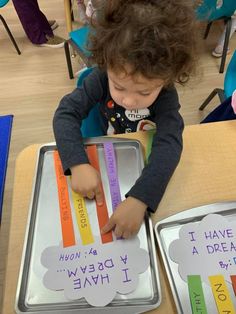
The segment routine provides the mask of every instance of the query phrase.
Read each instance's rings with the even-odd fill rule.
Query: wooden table
[[[236,121],[222,122],[189,126],[186,127],[184,133],[184,148],[181,160],[168,186],[165,194],[159,206],[158,210],[152,217],[154,224],[158,221],[171,215],[186,209],[212,203],[223,201],[236,201]],[[10,238],[8,250],[6,277],[3,302],[3,314],[9,314],[14,313],[14,305],[17,282],[28,212],[37,153],[40,145],[36,144],[28,147],[20,153],[17,159],[16,166],[10,232]],[[154,314],[167,314],[176,313],[175,307],[162,262],[159,268],[161,278],[162,300],[161,306],[149,313]],[[134,133],[118,137],[133,138],[140,140],[144,148],[147,141],[147,137],[146,133]]]

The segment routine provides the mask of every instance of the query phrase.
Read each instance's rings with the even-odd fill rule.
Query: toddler
[[[93,61],[97,66],[90,75],[85,78],[81,87],[77,87],[73,92],[63,97],[55,114],[53,124],[56,141],[65,175],[71,174],[71,181],[72,189],[90,199],[95,198],[98,205],[103,203],[102,195],[99,187],[101,178],[94,168],[90,164],[83,145],[83,139],[80,129],[82,121],[94,106],[99,103],[100,114],[103,119],[103,126],[104,132],[122,133],[138,131],[143,128],[143,124],[155,125],[156,130],[148,163],[144,168],[141,175],[126,195],[126,199],[120,203],[101,232],[105,233],[113,229],[117,237],[129,238],[135,235],[139,230],[146,211],[155,212],[171,177],[180,159],[182,147],[183,120],[179,112],[180,106],[176,89],[174,85],[175,81],[182,84],[187,82],[195,66],[195,24],[194,11],[190,1],[180,0],[152,0],[148,1],[134,0],[107,0],[94,28],[91,38],[91,50]]]

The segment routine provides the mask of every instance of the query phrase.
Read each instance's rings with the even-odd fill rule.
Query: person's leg
[[[92,18],[96,13],[96,2],[91,0],[89,0],[87,4],[86,11],[86,15],[90,18]]]
[[[84,0],[77,0],[78,8],[79,19],[81,23],[82,22],[84,24],[88,23],[87,22],[86,13],[85,13],[86,11],[86,7],[84,3]]]
[[[213,56],[217,57],[221,57],[222,55],[224,43],[226,31],[226,27],[224,27],[224,30],[221,35],[215,48],[212,53]],[[231,19],[232,24],[231,26],[230,37],[228,38],[232,38],[231,37],[236,30],[236,17],[234,14]],[[228,50],[229,52],[229,47]]]
[[[27,36],[33,44],[43,44],[48,41],[48,37],[53,37],[53,33],[50,25],[47,19],[40,9],[37,0],[12,0],[16,11]]]

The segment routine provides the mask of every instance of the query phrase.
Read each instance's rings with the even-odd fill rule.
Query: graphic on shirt
[[[115,130],[113,126],[110,122],[108,122],[107,135],[110,135],[115,134]]]
[[[145,131],[152,130],[156,128],[156,126],[154,122],[149,120],[141,120],[140,122],[139,120],[137,127],[137,131]]]
[[[147,108],[143,109],[139,109],[125,110],[125,114],[128,119],[128,120],[132,121],[136,121],[139,120],[144,119],[149,116],[150,116],[150,110]]]
[[[152,120],[151,114],[149,108],[140,109],[136,109],[128,110],[116,104],[113,100],[108,100],[106,105],[102,112],[108,121],[107,134],[111,134],[128,133],[139,131],[150,130],[155,128],[155,124]],[[146,119],[150,116],[150,120]]]
[[[111,109],[114,108],[114,104],[113,100],[109,100],[107,103],[107,107]]]

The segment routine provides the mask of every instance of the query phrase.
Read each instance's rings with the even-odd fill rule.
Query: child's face
[[[123,72],[117,73],[111,70],[107,70],[108,74],[109,87],[111,96],[115,103],[126,109],[130,110],[137,109],[143,109],[149,107],[155,101],[161,90],[164,85],[164,81],[160,79],[153,79],[151,80],[146,78],[140,74],[133,76],[127,74]]]

